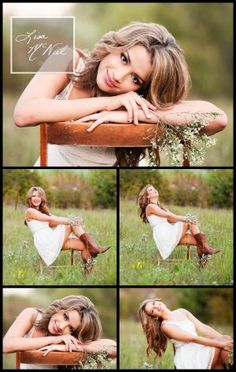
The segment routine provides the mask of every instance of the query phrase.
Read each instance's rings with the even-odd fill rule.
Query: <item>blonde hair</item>
[[[180,100],[185,98],[187,94],[190,81],[188,69],[182,49],[180,48],[175,39],[164,26],[153,23],[134,22],[124,27],[117,31],[113,31],[106,33],[85,58],[85,68],[79,75],[76,80],[81,87],[88,88],[93,96],[104,95],[97,87],[96,80],[98,68],[100,63],[105,56],[113,52],[124,51],[138,44],[145,47],[151,56],[151,61],[153,68],[148,80],[139,90],[141,94],[158,108],[167,108]]]
[[[32,197],[34,192],[38,192],[39,195],[41,199],[41,203],[39,207],[39,211],[45,214],[50,215],[49,210],[47,205],[47,201],[45,192],[42,188],[37,186],[33,186],[28,190],[26,198],[26,203],[28,207],[35,208],[32,202]]]
[[[138,311],[138,317],[141,323],[144,332],[146,336],[148,345],[146,351],[147,355],[149,356],[152,350],[153,350],[159,358],[165,352],[167,345],[167,339],[166,335],[162,332],[161,326],[163,319],[159,317],[154,317],[146,313],[145,308],[148,303],[155,301],[159,301],[161,299],[145,299],[140,305]]]
[[[54,314],[61,310],[76,310],[80,316],[81,320],[81,323],[78,329],[75,330],[73,334],[80,342],[91,341],[98,340],[96,339],[101,338],[102,330],[100,319],[97,311],[93,303],[88,297],[84,296],[68,296],[61,299],[55,301],[49,306],[47,310],[42,311],[42,318],[34,324],[39,329],[43,330],[48,335],[48,325],[51,318]]]

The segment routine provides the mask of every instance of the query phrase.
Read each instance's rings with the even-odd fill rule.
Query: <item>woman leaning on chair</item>
[[[186,125],[192,121],[192,114],[213,112],[219,114],[216,118],[208,121],[202,132],[208,135],[212,135],[224,129],[227,122],[227,118],[224,112],[211,103],[202,101],[184,101],[187,95],[190,78],[183,52],[173,36],[168,32],[166,28],[158,24],[136,22],[122,28],[116,32],[112,31],[105,34],[90,53],[85,53],[79,50],[75,54],[77,68],[74,74],[67,74],[69,61],[65,61],[65,74],[53,73],[41,74],[39,70],[25,89],[18,101],[14,113],[14,121],[18,127],[32,126],[45,122],[49,123],[79,119],[83,122],[94,121],[88,130],[92,130],[100,124],[105,122],[138,124],[138,122],[157,123],[159,118],[164,118],[173,125]],[[48,154],[48,166],[114,166],[136,166],[145,154],[144,149],[140,148],[117,149],[111,148],[81,147],[74,145],[49,145]]]

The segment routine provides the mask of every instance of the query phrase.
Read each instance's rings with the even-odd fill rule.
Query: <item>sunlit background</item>
[[[9,36],[9,16],[75,16],[76,21],[75,30],[76,28],[75,42],[77,47],[89,49],[98,41],[105,32],[117,29],[133,21],[154,22],[162,24],[173,34],[185,52],[192,80],[192,87],[189,98],[211,101],[220,107],[227,113],[229,120],[229,125],[223,132],[217,135],[217,145],[208,150],[205,166],[231,166],[233,162],[232,108],[233,62],[233,4],[215,3],[115,3],[52,3],[16,3],[8,4],[4,3],[4,8],[3,37],[4,88],[4,165],[23,166],[33,165],[39,153],[39,132],[37,127],[20,129],[14,126],[12,116],[15,104],[21,93],[33,75],[10,75],[9,70],[10,41]]]

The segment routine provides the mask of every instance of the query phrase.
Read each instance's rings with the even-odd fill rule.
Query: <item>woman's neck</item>
[[[150,203],[153,204],[157,205],[158,203],[158,198],[154,198],[150,200]]]

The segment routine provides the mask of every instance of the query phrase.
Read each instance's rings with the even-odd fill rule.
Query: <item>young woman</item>
[[[58,217],[50,213],[47,204],[46,196],[44,190],[40,187],[34,187],[36,186],[30,188],[27,194],[27,203],[28,209],[26,210],[25,223],[31,230],[34,238],[34,244],[41,257],[47,265],[51,265],[56,259],[62,249],[73,249],[81,251],[81,256],[85,266],[85,270],[90,270],[91,257],[95,257],[99,254],[104,252],[111,247],[98,247],[90,234],[84,232],[78,218],[74,220],[64,217]],[[71,237],[72,232],[75,236]]]
[[[3,353],[10,353],[18,351],[37,350],[43,351],[43,355],[47,355],[50,351],[82,351],[96,353],[106,351],[109,357],[116,357],[116,344],[113,340],[101,338],[102,332],[102,327],[98,313],[94,305],[89,298],[82,296],[68,296],[55,301],[45,310],[30,308],[26,308],[20,313],[7,332],[3,340]],[[21,364],[21,369],[28,369],[32,368],[43,369],[43,365],[25,365]]]
[[[154,351],[159,358],[165,353],[168,339],[173,343],[175,353],[174,358],[174,362],[176,369],[225,369],[225,365],[228,361],[229,352],[233,347],[233,341],[231,337],[223,335],[209,326],[205,325],[194,316],[187,309],[179,309],[172,311],[167,308],[165,304],[157,299],[147,299],[141,303],[138,311],[138,315],[148,342],[147,355]],[[201,332],[205,337],[198,336],[197,332]]]
[[[149,223],[153,230],[153,237],[157,247],[163,259],[167,259],[176,246],[186,243],[196,245],[198,254],[200,258],[204,255],[214,254],[219,252],[220,250],[209,246],[205,235],[200,231],[195,218],[176,215],[160,205],[159,198],[159,193],[153,186],[148,184],[141,191],[138,197],[138,201],[140,210],[140,216],[144,223]]]
[[[156,123],[163,118],[173,125],[186,125],[191,122],[193,113],[206,113],[213,112],[220,115],[209,121],[202,131],[208,135],[214,134],[224,129],[227,122],[227,118],[224,112],[211,103],[202,101],[184,101],[187,95],[190,78],[183,52],[172,35],[163,26],[152,23],[133,23],[122,28],[116,32],[112,31],[105,34],[90,53],[86,54],[80,50],[76,51],[76,64],[77,68],[74,74],[68,74],[68,61],[65,60],[65,74],[52,73],[42,74],[38,72],[29,83],[17,103],[14,113],[14,121],[18,127],[33,126],[43,122],[52,123],[52,122],[79,119],[83,122],[94,121],[87,131],[92,130],[101,123],[109,122],[118,123],[131,122],[137,125],[139,121],[143,122]],[[141,157],[144,153],[144,149],[122,149],[53,145],[49,145],[48,166],[94,166],[98,165],[109,166],[133,166],[138,164]]]

